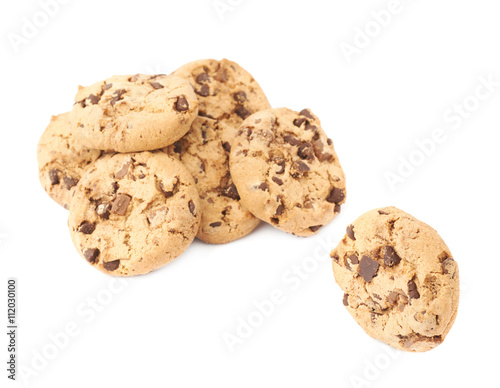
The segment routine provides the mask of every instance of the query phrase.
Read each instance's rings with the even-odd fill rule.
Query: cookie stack
[[[249,234],[262,220],[284,231],[300,236],[313,235],[337,215],[345,199],[345,178],[332,142],[323,131],[319,119],[308,109],[296,112],[286,108],[272,109],[262,89],[251,75],[236,63],[226,60],[200,60],[183,66],[169,75],[153,75],[115,76],[91,86],[79,88],[72,111],[52,118],[39,143],[38,152],[40,179],[43,187],[54,200],[69,210],[69,229],[76,248],[84,259],[98,269],[111,275],[130,276],[151,272],[178,257],[196,237],[208,243],[227,243]]]
[[[183,66],[170,75],[117,76],[78,90],[72,112],[53,117],[39,142],[38,155],[40,180],[48,195],[70,211],[69,228],[75,246],[82,257],[97,269],[111,275],[130,276],[149,273],[181,255],[196,237],[207,243],[224,244],[246,236],[262,221],[286,232],[299,236],[313,235],[336,216],[345,200],[345,178],[332,142],[326,135],[317,116],[308,109],[296,112],[286,108],[272,109],[263,91],[251,75],[237,64],[227,60],[200,60]],[[331,254],[335,279],[344,292],[343,304],[368,335],[403,350],[418,352],[430,350],[443,342],[456,317],[459,297],[458,267],[446,245],[434,229],[395,207],[372,210],[348,226],[344,237]]]

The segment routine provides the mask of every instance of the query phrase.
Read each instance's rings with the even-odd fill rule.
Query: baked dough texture
[[[75,98],[75,104],[71,113],[71,120],[74,131],[82,145],[91,148],[121,152],[131,152],[153,150],[161,148],[172,144],[183,136],[189,129],[198,112],[198,101],[192,88],[187,81],[174,76],[158,75],[150,76],[138,74],[133,76],[114,76],[104,81],[98,82],[88,87],[80,87]]]
[[[317,233],[320,228],[332,221],[339,212],[346,196],[345,177],[331,139],[328,139],[321,126],[320,120],[307,108],[298,113],[286,108],[261,111],[247,118],[241,126],[232,144],[230,160],[230,169],[232,177],[242,201],[255,216],[275,227],[298,236],[309,236]]]
[[[253,76],[235,62],[224,59],[220,60],[206,59],[192,62],[184,65],[171,74],[183,78],[190,82],[199,100],[199,115],[220,121],[236,131],[242,122],[252,114],[271,107],[262,89]]]
[[[200,201],[194,181],[182,163],[161,152],[143,152],[139,153],[107,155],[98,160],[95,164],[82,178],[76,188],[70,205],[69,228],[74,245],[84,259],[96,268],[110,275],[129,276],[149,273],[180,256],[191,243],[197,234],[200,221]]]
[[[101,150],[90,149],[79,144],[76,140],[70,124],[70,112],[51,117],[50,123],[42,135],[38,143],[37,154],[39,173],[39,179],[42,186],[52,199],[65,208],[69,210],[69,203],[75,187],[86,169],[101,156]]]
[[[203,117],[198,117],[194,122],[189,132],[180,140],[165,150],[169,155],[182,161],[195,180],[200,195],[202,219],[201,224],[197,237],[207,243],[222,244],[236,240],[248,234],[259,224],[260,220],[253,216],[245,206],[241,203],[239,195],[232,180],[229,169],[229,155],[231,147],[232,131],[230,127],[218,121]]]
[[[334,278],[344,292],[343,302],[349,312],[367,334],[398,349],[413,352],[424,352],[434,348],[443,342],[456,318],[459,300],[459,275],[458,266],[445,243],[434,229],[410,215],[394,207],[386,207],[367,212],[347,227],[346,235],[332,253]]]

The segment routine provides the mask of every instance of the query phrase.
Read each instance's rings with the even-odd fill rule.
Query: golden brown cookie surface
[[[144,152],[140,153],[107,155],[98,160],[95,164],[82,178],[77,186],[70,205],[69,230],[75,246],[83,258],[96,268],[108,274],[120,276],[130,276],[148,273],[163,266],[177,257],[190,245],[198,230],[200,219],[200,203],[198,193],[193,179],[181,163],[160,152],[155,153]]]
[[[75,99],[75,104],[71,113],[71,120],[74,132],[81,144],[91,148],[121,152],[132,152],[158,149],[172,144],[184,135],[189,129],[198,112],[198,102],[196,96],[188,82],[178,77],[160,75],[150,76],[137,74],[133,76],[114,76],[104,81],[98,82],[88,87],[80,87]]]
[[[446,245],[434,229],[397,208],[387,207],[367,212],[347,227],[347,234],[331,254],[335,279],[344,292],[343,303],[359,325],[371,336],[401,350],[420,352],[430,350],[443,342],[456,318],[459,298],[459,278],[458,267]]]
[[[286,108],[281,108],[259,112],[249,117],[241,126],[232,144],[230,163],[231,175],[243,202],[256,217],[282,230],[300,236],[308,236],[314,234],[323,226],[329,223],[340,211],[340,206],[345,202],[345,177],[332,142],[323,131],[319,119],[306,108],[299,113]]]
[[[229,169],[229,155],[233,131],[221,122],[199,116],[194,122],[189,132],[180,140],[165,150],[168,154],[181,160],[194,178],[200,195],[202,219],[197,237],[208,243],[221,244],[236,240],[248,234],[259,224],[260,220],[253,216],[241,202],[237,191],[232,181]]]
[[[37,155],[39,170],[39,179],[44,189],[52,199],[67,209],[73,192],[85,169],[99,158],[101,151],[85,147],[79,144],[76,140],[70,124],[70,112],[53,116],[49,125],[41,136],[38,146]]]

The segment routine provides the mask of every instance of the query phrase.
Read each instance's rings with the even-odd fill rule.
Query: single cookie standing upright
[[[253,77],[244,69],[236,63],[225,59],[219,60],[207,59],[188,63],[171,74],[188,80],[192,85],[199,100],[199,115],[221,121],[236,131],[242,122],[253,113],[270,108],[270,105],[262,89]]]
[[[180,140],[166,150],[170,156],[179,158],[194,177],[201,199],[201,210],[202,216],[201,225],[197,235],[198,238],[208,243],[220,244],[227,243],[247,235],[259,224],[260,220],[253,216],[241,202],[235,186],[232,181],[229,170],[229,162],[230,142],[232,138],[229,127],[218,121],[202,117],[198,117],[194,122],[189,132]]]
[[[193,178],[182,164],[161,152],[155,153],[144,152],[140,153],[107,155],[98,160],[92,168],[87,171],[78,184],[70,205],[69,229],[74,245],[83,257],[96,268],[108,274],[119,276],[130,276],[148,273],[164,265],[179,256],[190,244],[196,235],[200,221],[200,203],[198,194]]]
[[[178,77],[160,75],[150,76],[138,74],[134,76],[115,76],[87,87],[80,87],[75,99],[75,103],[71,115],[71,121],[75,132],[83,145],[91,148],[121,152],[132,152],[158,149],[172,144],[184,135],[189,129],[198,112],[198,102],[196,96],[188,82]]]
[[[397,208],[387,207],[367,212],[347,227],[347,234],[331,254],[335,279],[344,292],[343,303],[356,321],[370,336],[401,350],[416,352],[422,352],[430,350],[443,342],[456,318],[459,299],[459,276],[458,267],[446,245],[434,229]]]
[[[314,234],[323,226],[329,223],[340,211],[341,204],[345,202],[345,178],[331,139],[328,139],[321,127],[319,119],[306,108],[299,113],[284,108],[258,112],[245,120],[233,142],[230,161],[230,169],[232,177],[243,202],[254,215],[280,229],[298,236],[308,236]]]
[[[44,189],[54,201],[68,209],[71,196],[85,169],[99,158],[101,151],[84,147],[79,144],[75,139],[70,123],[70,112],[53,116],[48,126],[42,135],[38,143],[37,154],[40,181]]]

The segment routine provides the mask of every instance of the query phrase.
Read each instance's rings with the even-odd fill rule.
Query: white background
[[[26,382],[35,387],[143,386],[202,387],[345,387],[498,386],[498,321],[499,235],[498,164],[500,85],[475,106],[479,77],[500,81],[500,6],[496,0],[402,0],[386,26],[377,30],[372,11],[388,10],[389,1],[317,1],[221,0],[232,8],[220,16],[211,1],[132,1],[72,0],[61,6],[39,31],[15,50],[9,39],[42,9],[37,0],[3,1],[0,7],[1,40],[0,223],[1,290],[5,290],[7,276],[19,278],[19,362],[26,367],[39,369]],[[67,213],[44,193],[37,178],[36,145],[51,116],[70,110],[78,84],[87,85],[115,74],[168,73],[187,62],[207,57],[233,59],[249,70],[263,87],[273,107],[310,108],[321,118],[324,128],[333,139],[348,180],[348,198],[340,216],[313,238],[295,238],[263,224],[246,239],[223,246],[210,246],[196,241],[180,259],[149,275],[128,280],[123,290],[110,294],[110,278],[88,266],[73,248],[66,225]],[[334,282],[327,250],[320,248],[323,241],[332,250],[345,233],[345,226],[370,208],[395,205],[434,227],[446,241],[460,267],[462,293],[457,321],[443,345],[425,354],[398,353],[368,337],[343,308],[341,291]],[[245,319],[256,310],[254,302],[269,298],[274,289],[283,292],[282,303],[231,353],[223,338],[224,333],[236,334],[239,317]],[[414,155],[421,164],[392,190],[385,178],[386,171],[396,173],[401,159]],[[72,321],[79,334],[63,343],[54,358],[43,363],[34,355],[55,350],[49,335],[60,333]],[[431,155],[419,160],[415,141],[430,137],[435,128],[442,128],[446,138]],[[348,61],[341,48],[342,43],[353,44],[358,30],[369,28],[373,37]],[[448,111],[465,100],[471,110],[461,124]],[[308,266],[307,279],[291,283],[293,266]],[[4,335],[0,355],[2,366],[7,356]],[[94,310],[87,302],[98,295],[101,302]],[[6,295],[0,303],[3,326]],[[6,373],[3,366],[0,385],[4,386]]]

